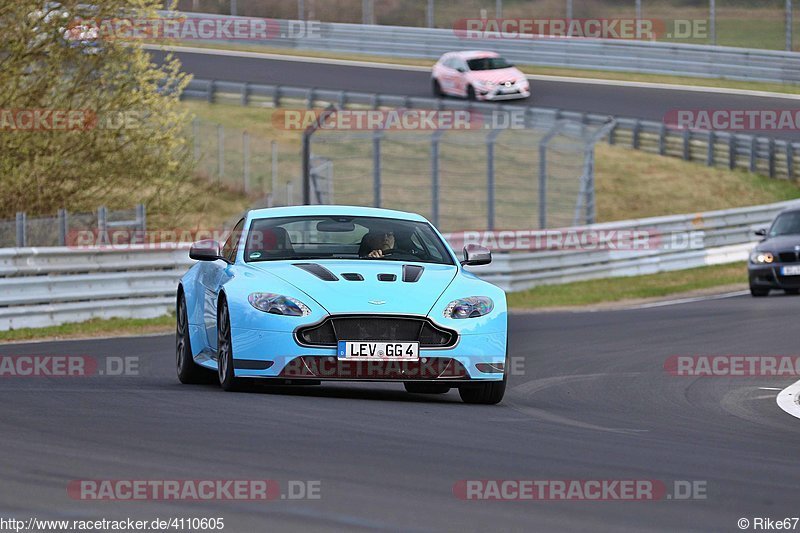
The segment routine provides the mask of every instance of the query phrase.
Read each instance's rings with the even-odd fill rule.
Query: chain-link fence
[[[309,203],[330,203],[374,206],[417,212],[424,215],[443,230],[563,227],[594,222],[594,181],[593,148],[595,141],[607,132],[610,126],[590,126],[572,121],[534,116],[524,128],[506,129],[483,128],[460,130],[345,131],[325,127],[306,133],[310,162],[308,176]],[[321,120],[334,120],[331,114]]]
[[[146,211],[144,205],[140,204],[132,209],[111,211],[104,207],[100,207],[93,213],[71,213],[64,209],[60,210],[56,216],[46,216],[30,217],[24,212],[18,212],[14,220],[0,220],[0,248],[17,247],[37,247],[79,245],[84,240],[83,244],[95,243],[97,235],[119,230],[124,234],[146,231]]]
[[[800,17],[792,15],[792,0],[498,0],[362,0],[193,0],[179,0],[177,8],[184,11],[289,19],[319,20],[325,22],[363,23],[419,27],[453,28],[456,21],[470,18],[545,19],[654,19],[657,25],[679,31],[662,31],[657,40],[770,49],[800,49]],[[697,22],[695,27],[675,26],[676,20]]]

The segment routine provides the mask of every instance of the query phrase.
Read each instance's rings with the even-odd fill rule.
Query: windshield
[[[453,265],[453,261],[445,245],[428,223],[375,217],[331,216],[308,216],[304,217],[265,218],[253,220],[248,233],[244,254],[245,262],[281,260],[345,259],[379,259],[397,261],[410,261]]]
[[[791,212],[789,213],[782,214],[777,217],[769,231],[769,236],[771,237],[794,234],[800,234],[800,212]]]
[[[471,59],[467,61],[470,70],[475,71],[492,70],[508,68],[514,66],[501,57],[485,57],[483,58],[479,58]]]

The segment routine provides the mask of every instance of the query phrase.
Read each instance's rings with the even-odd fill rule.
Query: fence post
[[[709,10],[710,14],[709,21],[709,29],[711,41],[712,46],[717,44],[716,29],[716,4],[715,0],[709,0]]]
[[[293,182],[289,181],[288,181],[286,185],[287,195],[287,206],[289,206],[293,205]],[[307,205],[309,204],[304,204]]]
[[[738,152],[737,141],[734,133],[731,132],[729,142],[729,161],[728,163],[729,169],[734,169],[736,168]]]
[[[302,185],[303,189],[302,192],[303,196],[302,203],[304,205],[310,205],[311,198],[310,165],[311,150],[310,145],[312,131],[310,131],[311,127],[310,127],[304,131],[302,139],[302,172],[303,180]],[[274,192],[275,181],[274,160],[274,151],[273,153],[273,194]]]
[[[16,247],[26,247],[26,212],[16,212]]]
[[[794,181],[795,178],[794,173],[793,157],[794,151],[792,142],[788,139],[786,142],[786,150],[785,157],[786,155],[787,175],[789,180]]]
[[[381,207],[381,132],[377,129],[373,134],[373,207]]]
[[[561,127],[561,123],[557,121],[543,137],[539,143],[539,223],[540,229],[545,229],[547,222],[547,157],[546,159],[547,146],[550,141],[559,131]]]
[[[210,80],[208,81],[207,90],[207,101],[210,103],[214,103],[215,99],[215,80]]]
[[[217,129],[218,153],[218,182],[222,182],[221,181],[224,175],[224,128],[221,124],[217,124]]]
[[[305,20],[305,5],[304,0],[298,0],[297,4],[298,10],[298,20]]]
[[[640,120],[636,119],[633,129],[632,134],[632,148],[638,150],[640,146],[640,134],[642,126]]]
[[[68,217],[67,210],[62,208],[58,210],[58,218],[59,240],[59,246],[67,246],[68,224]]]
[[[749,172],[755,172],[757,167],[757,139],[755,136],[751,136],[749,160]]]
[[[426,19],[426,26],[429,28],[433,28],[435,24],[434,17],[434,11],[435,5],[434,7],[435,0],[427,0]]]
[[[307,109],[312,109],[313,107],[315,91],[315,87],[314,89],[313,87],[308,89],[307,96]]]
[[[706,162],[707,166],[712,167],[715,163],[715,151],[714,149],[716,136],[714,130],[709,130],[708,135],[707,153]]]
[[[498,19],[502,18],[503,14],[503,0],[496,0],[495,11],[495,17]]]
[[[243,156],[243,170],[244,190],[245,194],[249,194],[251,192],[250,175],[250,154],[249,152],[250,140],[248,132],[246,130],[242,132]]]
[[[665,155],[666,151],[666,136],[667,130],[666,125],[662,122],[659,133],[659,140],[658,151],[659,155]]]
[[[792,0],[785,0],[785,51],[793,51],[793,23]]]
[[[98,236],[96,242],[98,244],[109,244],[110,241],[107,230],[107,208],[103,206],[99,206],[97,210],[98,230]]]

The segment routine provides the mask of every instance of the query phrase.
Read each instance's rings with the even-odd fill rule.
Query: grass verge
[[[741,288],[745,288],[747,276],[745,263],[732,263],[732,264],[712,266],[640,276],[622,277],[577,282],[559,285],[549,285],[536,287],[529,290],[508,294],[508,303],[510,308],[519,310],[558,307],[571,307],[663,297],[714,288],[741,284]]]
[[[147,319],[115,318],[109,319],[95,319],[78,323],[70,323],[54,326],[39,328],[24,328],[6,331],[0,331],[0,342],[15,342],[19,341],[52,339],[53,340],[94,337],[139,335],[159,333],[167,333],[173,331],[175,318],[171,315],[166,315],[157,318]]]

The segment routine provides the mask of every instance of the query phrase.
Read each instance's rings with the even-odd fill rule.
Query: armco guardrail
[[[174,308],[176,282],[192,263],[188,256],[188,246],[164,245],[155,250],[138,247],[116,249],[21,248],[0,250],[0,330],[45,326],[94,318],[127,317],[157,317]],[[597,250],[593,251],[548,251],[529,253],[498,253],[491,265],[473,269],[476,274],[512,292],[537,285],[677,270],[705,265],[744,261],[753,243],[753,229],[764,227],[783,209],[800,205],[800,200],[767,205],[702,213],[661,217],[592,225],[581,229],[643,229],[664,235],[700,232],[704,246],[700,249]]]
[[[274,39],[259,41],[248,40],[248,44],[263,44],[275,48],[397,56],[433,59],[448,51],[488,48],[500,53],[513,62],[519,64],[640,73],[663,74],[785,83],[800,83],[800,54],[789,52],[689,44],[605,39],[534,37],[508,39],[500,38],[477,39],[467,38],[451,29],[443,29],[337,23],[319,23],[317,31],[303,32],[298,36],[289,26],[297,27],[298,21],[275,20]],[[233,17],[196,13],[178,13],[173,15],[200,18],[246,19],[246,17]]]
[[[210,102],[235,100],[242,105],[257,104],[268,104],[274,107],[292,105],[310,108],[336,104],[339,108],[356,107],[394,107],[432,109],[468,109],[489,114],[501,112],[524,112],[527,120],[551,123],[560,120],[569,120],[597,126],[607,123],[612,118],[615,124],[608,137],[610,143],[659,154],[731,169],[739,168],[769,176],[793,180],[797,177],[796,154],[800,154],[800,143],[747,134],[669,128],[663,122],[537,107],[469,101],[456,99],[443,99],[283,86],[209,80],[193,79],[181,94],[183,98],[202,99]]]

